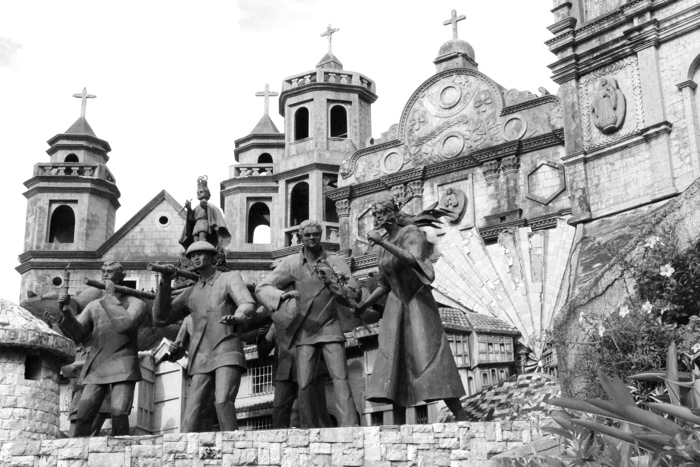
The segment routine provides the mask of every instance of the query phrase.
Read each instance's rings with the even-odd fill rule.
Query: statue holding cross
[[[453,9],[451,12],[451,19],[444,21],[443,25],[452,25],[453,39],[458,39],[458,29],[457,24],[458,22],[466,19],[466,15],[459,15],[458,17],[456,10]]]
[[[326,31],[321,34],[321,37],[327,37],[328,39],[328,52],[332,54],[332,36],[335,32],[339,31],[339,28],[332,28],[330,24],[329,24],[326,30]]]
[[[73,94],[73,97],[77,98],[81,98],[81,118],[85,118],[86,110],[86,103],[88,98],[96,98],[96,95],[88,94],[86,88],[84,87],[81,93],[77,93]]]
[[[274,97],[280,95],[276,92],[270,92],[269,89],[269,84],[265,83],[265,91],[261,92],[256,92],[255,96],[260,97],[264,97],[264,113],[265,115],[269,115],[269,97]]]

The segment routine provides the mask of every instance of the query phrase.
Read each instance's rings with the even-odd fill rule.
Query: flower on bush
[[[624,318],[626,316],[629,314],[629,307],[626,305],[624,305],[620,307],[619,313],[620,317]]]
[[[651,312],[653,308],[652,304],[648,301],[646,301],[642,306],[642,311],[648,314],[649,313]]]
[[[661,240],[659,236],[652,236],[648,238],[647,239],[643,247],[653,249],[657,244],[661,243]]]
[[[584,320],[584,314],[585,313],[581,312],[579,318],[579,324],[583,324]]]
[[[674,274],[675,270],[670,264],[666,264],[660,267],[660,275],[664,276],[669,278]]]
[[[606,330],[602,323],[598,325],[598,333],[600,337],[603,337]]]

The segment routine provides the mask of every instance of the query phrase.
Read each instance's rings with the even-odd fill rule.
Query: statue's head
[[[197,199],[201,200],[204,199],[208,200],[212,197],[207,183],[208,177],[205,175],[198,177],[197,182]]]
[[[190,245],[185,254],[192,262],[196,270],[204,269],[213,264],[214,258],[218,252],[214,246],[208,242],[204,241],[196,241]]]
[[[105,262],[101,268],[103,281],[108,280],[113,282],[118,285],[122,283],[126,275],[124,267],[118,262]]]
[[[402,226],[411,224],[411,217],[402,212],[392,195],[383,200],[377,202],[372,205],[372,212],[374,219],[374,229],[379,228],[389,223],[396,223]]]
[[[320,245],[323,229],[321,223],[315,220],[306,220],[301,223],[297,232],[297,235],[302,244],[306,247],[314,248]]]

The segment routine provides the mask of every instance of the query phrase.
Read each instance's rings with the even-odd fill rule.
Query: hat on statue
[[[197,241],[192,243],[187,250],[185,255],[189,258],[192,253],[199,251],[209,251],[215,254],[218,252],[214,246],[208,242],[204,241]]]

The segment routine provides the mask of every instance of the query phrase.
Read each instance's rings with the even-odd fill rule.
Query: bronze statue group
[[[264,356],[274,350],[274,371],[273,428],[292,427],[292,407],[296,399],[299,413],[298,426],[304,428],[331,427],[321,372],[325,371],[332,382],[339,426],[360,425],[348,378],[345,340],[337,305],[353,308],[357,316],[387,295],[378,338],[379,343],[367,394],[367,400],[394,404],[395,424],[405,423],[405,408],[423,401],[443,400],[459,421],[466,417],[459,398],[466,395],[429,286],[435,277],[430,259],[431,245],[420,227],[434,223],[435,217],[406,215],[391,198],[372,206],[375,230],[368,233],[368,242],[376,247],[381,278],[378,286],[365,300],[344,259],[322,248],[322,224],[310,219],[299,224],[298,235],[303,246],[299,252],[284,258],[251,292],[237,271],[222,271],[214,265],[231,238],[220,210],[207,202],[210,196],[205,177],[198,178],[198,204],[194,209],[186,202],[187,222],[181,240],[197,281],[173,294],[172,282],[181,271],[172,266],[158,267],[161,274],[150,315],[147,304],[121,285],[126,273],[119,262],[108,262],[102,267],[103,291],[91,288],[73,298],[66,293],[60,295],[58,326],[64,334],[86,349],[85,363],[72,380],[75,395],[71,415],[71,436],[96,436],[106,415],[112,418],[112,435],[129,435],[128,417],[133,403],[135,383],[141,379],[138,355],[137,328],[149,322],[161,327],[184,320],[177,340],[168,346],[172,360],[188,354],[189,388],[180,432],[210,431],[214,416],[221,431],[238,430],[235,402],[246,364],[241,334],[262,316],[270,316],[272,323],[259,329],[257,342],[259,355]]]

